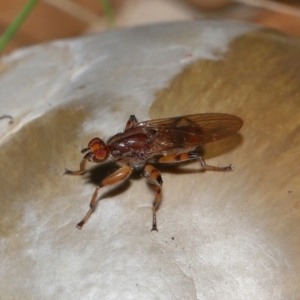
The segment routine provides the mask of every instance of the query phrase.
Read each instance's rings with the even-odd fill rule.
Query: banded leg
[[[222,167],[211,166],[206,164],[205,160],[201,157],[200,153],[191,151],[190,152],[177,154],[173,154],[161,157],[158,160],[159,163],[177,163],[195,159],[199,159],[201,165],[203,170],[220,171],[230,171],[234,168],[232,164]]]
[[[91,153],[87,153],[82,160],[80,164],[80,169],[76,171],[72,171],[67,169],[65,169],[65,173],[64,171],[63,175],[83,175],[85,172],[85,167],[87,162],[90,157],[90,156],[94,155]]]
[[[128,178],[131,174],[132,173],[132,169],[128,166],[123,166],[100,182],[100,183],[96,188],[90,203],[90,208],[85,216],[76,226],[80,230],[86,222],[94,211],[98,202],[97,199],[98,192],[100,188],[118,183]]]
[[[157,188],[154,201],[153,202],[153,220],[151,232],[152,231],[154,230],[157,231],[156,212],[161,202],[161,195],[162,185],[163,183],[162,178],[160,172],[151,165],[146,165],[144,171],[144,175],[148,183],[153,184],[157,186]]]

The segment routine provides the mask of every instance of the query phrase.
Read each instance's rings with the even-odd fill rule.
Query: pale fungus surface
[[[51,43],[20,50],[2,59],[0,66],[0,116],[12,116],[13,124],[9,118],[0,118],[0,169],[1,299],[107,299],[298,299],[300,292],[300,179],[299,164],[300,142],[300,40],[243,22],[202,20],[132,28]],[[155,166],[161,171],[163,180],[162,203],[157,213],[158,232],[151,232],[154,191],[136,171],[128,181],[111,188],[100,189],[98,207],[81,231],[75,227],[87,211],[96,185],[114,169],[113,163],[88,164],[88,172],[83,176],[62,176],[65,168],[77,170],[82,157],[81,151],[94,136],[106,139],[123,130],[130,115],[134,114],[139,121],[205,112],[229,113],[240,117],[245,121],[240,133],[206,145],[204,157],[208,164],[219,166],[233,164],[235,168],[232,172],[200,172],[200,162],[171,166]]]

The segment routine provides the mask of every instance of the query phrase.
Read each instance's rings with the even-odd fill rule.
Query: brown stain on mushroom
[[[247,209],[249,222],[259,227],[277,242],[288,240],[293,241],[294,245],[279,244],[288,257],[295,257],[295,263],[299,263],[296,257],[297,253],[286,254],[292,249],[300,249],[300,240],[293,237],[295,228],[300,228],[300,180],[299,163],[300,141],[300,41],[296,38],[290,37],[270,30],[259,30],[242,36],[236,39],[230,44],[228,52],[219,60],[199,60],[191,64],[170,81],[169,86],[157,92],[155,100],[150,110],[150,114],[153,119],[196,113],[215,112],[231,113],[240,117],[245,121],[240,133],[244,140],[230,154],[226,149],[228,143],[238,143],[238,138],[233,136],[217,142],[206,145],[207,158],[215,158],[206,162],[213,164],[224,164],[233,163],[235,167],[233,175],[233,181],[228,180],[228,185],[233,184],[232,188],[238,188],[234,204],[237,211],[242,211]],[[222,153],[227,155],[217,160]],[[287,192],[292,189],[292,193]]]
[[[266,177],[266,182],[273,178],[273,182],[283,191],[288,185],[299,191],[300,176],[295,164],[295,159],[300,151],[300,90],[299,86],[300,78],[300,42],[298,38],[287,36],[271,30],[264,29],[246,34],[236,39],[230,44],[228,52],[219,60],[199,60],[193,63],[172,79],[168,87],[157,92],[156,98],[150,110],[151,118],[159,118],[196,113],[215,112],[231,113],[244,119],[244,125],[239,134],[243,137],[243,143],[235,151],[236,155],[242,151],[243,155],[235,156],[234,165],[247,168],[247,162],[258,166],[259,170],[264,169],[257,177]],[[241,140],[236,135],[226,139],[206,145],[207,158],[216,157],[230,148],[229,144],[240,144]],[[273,189],[269,198],[275,195],[277,189]],[[269,173],[265,170],[272,170],[276,166],[277,171]]]
[[[27,222],[24,219],[24,204],[33,201],[38,206],[42,201],[43,211],[53,204],[56,196],[61,196],[68,193],[68,182],[62,182],[64,168],[73,163],[72,159],[77,162],[79,156],[74,149],[80,150],[80,145],[82,145],[87,141],[79,141],[78,137],[82,123],[86,119],[88,115],[87,111],[76,107],[76,104],[68,107],[53,110],[34,120],[27,124],[0,146],[1,167],[0,170],[0,188],[1,192],[0,203],[1,207],[0,228],[0,236],[5,237],[16,232],[15,228],[22,228],[19,222]],[[16,243],[19,239],[13,239]],[[74,141],[79,142],[75,144]]]
[[[264,29],[246,34],[234,40],[229,46],[229,50],[218,60],[199,60],[191,64],[175,77],[171,81],[167,87],[157,92],[155,100],[150,110],[150,114],[153,119],[158,118],[197,113],[210,112],[219,112],[234,113],[238,115],[243,114],[246,104],[248,113],[252,113],[252,117],[265,117],[275,111],[279,111],[288,117],[294,106],[299,107],[299,96],[300,44],[299,39],[291,37],[269,30]],[[286,101],[290,104],[287,108]]]

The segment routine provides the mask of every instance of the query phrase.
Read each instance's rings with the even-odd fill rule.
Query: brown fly
[[[118,183],[129,178],[134,169],[142,169],[147,182],[157,187],[154,201],[153,202],[153,215],[152,230],[157,231],[156,212],[160,204],[161,198],[161,193],[163,181],[160,172],[151,164],[171,164],[198,159],[203,170],[224,171],[229,171],[233,170],[233,165],[222,167],[208,166],[201,156],[199,149],[203,148],[204,144],[225,138],[239,131],[244,122],[238,117],[232,115],[220,113],[204,113],[170,118],[146,121],[139,123],[134,115],[131,115],[127,123],[124,131],[113,136],[105,142],[97,137],[92,139],[87,147],[80,152],[85,154],[80,164],[80,169],[77,171],[66,170],[64,174],[69,175],[82,175],[85,171],[85,166],[87,161],[100,163],[108,159],[112,160],[119,168],[113,173],[100,182],[96,188],[90,203],[90,209],[82,220],[77,224],[77,228],[81,229],[95,209],[97,202],[97,198],[98,190],[103,187]]]

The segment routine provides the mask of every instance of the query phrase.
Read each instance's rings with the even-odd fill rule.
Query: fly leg
[[[191,152],[177,154],[173,154],[165,156],[160,157],[157,162],[162,163],[177,163],[195,159],[199,159],[201,166],[202,166],[202,170],[223,171],[230,171],[234,168],[232,164],[227,166],[221,167],[219,167],[207,165],[205,161],[199,153],[195,151],[189,151]]]
[[[90,204],[90,208],[85,216],[76,226],[80,230],[86,222],[94,211],[98,202],[97,199],[98,192],[100,188],[118,183],[126,179],[131,175],[132,171],[130,167],[126,165],[127,166],[123,166],[113,173],[100,182],[100,183],[96,188],[92,197]]]
[[[144,175],[148,183],[155,185],[157,188],[154,201],[153,202],[153,220],[152,227],[151,231],[157,231],[156,212],[161,202],[161,195],[162,185],[163,183],[162,178],[160,172],[151,165],[146,165],[144,171]]]
[[[203,170],[220,171],[230,171],[234,170],[234,166],[231,164],[227,166],[221,167],[219,167],[207,165],[206,164],[205,160],[200,156],[198,157],[200,161],[200,165],[201,164]]]
[[[93,154],[91,153],[87,153],[82,160],[80,164],[80,169],[76,171],[72,171],[67,169],[65,169],[65,173],[64,171],[63,175],[81,175],[85,173],[85,168],[86,164],[89,159]]]

